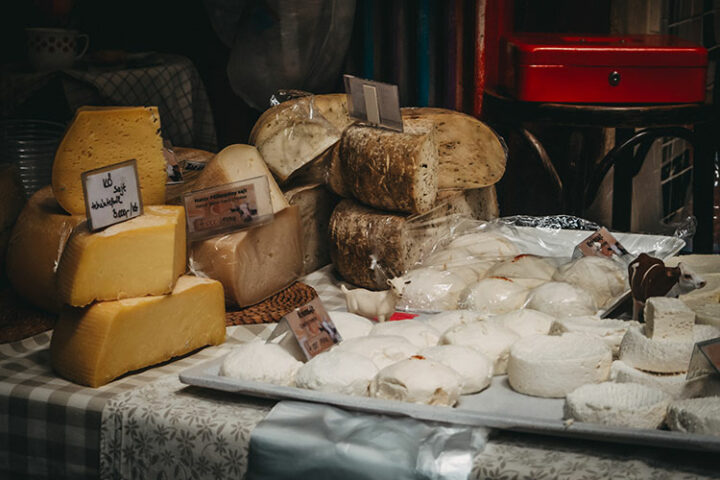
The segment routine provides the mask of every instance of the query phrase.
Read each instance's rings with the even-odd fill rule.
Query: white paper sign
[[[133,218],[142,215],[143,209],[137,172],[136,160],[132,159],[124,162],[82,173],[82,181],[86,206],[86,213],[90,230],[95,231]]]

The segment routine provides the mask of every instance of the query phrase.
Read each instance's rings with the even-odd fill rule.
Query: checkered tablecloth
[[[153,54],[148,56],[147,64],[130,67],[75,69],[46,73],[5,72],[0,78],[0,111],[3,117],[12,117],[17,109],[35,94],[53,81],[60,81],[69,108],[72,112],[82,105],[112,105],[119,106],[152,105],[158,106],[161,118],[163,136],[171,141],[173,145],[199,148],[215,152],[218,147],[213,117],[205,88],[193,63],[185,56],[166,54]]]

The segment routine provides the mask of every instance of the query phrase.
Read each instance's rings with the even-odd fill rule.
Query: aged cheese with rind
[[[567,395],[564,406],[565,417],[583,422],[606,425],[610,425],[642,429],[655,429],[662,425],[671,399],[669,395],[658,389],[642,385],[630,383],[605,382],[598,384],[583,385]]]
[[[518,392],[533,396],[554,398],[563,397],[580,386],[590,383],[599,383],[608,379],[612,360],[612,354],[609,347],[601,340],[593,337],[575,334],[565,334],[561,336],[531,336],[525,337],[515,343],[510,350],[507,372],[510,386]]]
[[[56,269],[64,248],[74,229],[85,220],[85,215],[68,215],[55,201],[51,187],[47,186],[37,191],[28,201],[17,220],[9,238],[7,256],[7,274],[14,291],[34,306],[47,311],[56,313],[60,311],[62,303],[59,298],[56,279]]]
[[[165,193],[167,178],[166,164],[162,149],[163,141],[160,132],[160,119],[157,107],[80,107],[57,150],[53,164],[52,177],[52,188],[57,201],[63,209],[72,214],[85,214],[85,203],[81,177],[82,172],[103,167],[132,159],[136,160],[141,197],[144,205],[163,204],[165,200]]]
[[[713,397],[696,398],[692,399],[678,400],[670,404],[667,414],[667,425],[672,430],[686,433],[710,435],[720,435],[720,396],[711,396]]]
[[[420,357],[414,357],[394,364],[382,369],[373,380],[370,385],[370,396],[377,398],[432,405],[451,406],[457,402],[461,392],[461,378],[459,374],[450,368],[438,362]]]
[[[186,251],[185,210],[180,206],[146,206],[143,215],[94,233],[89,231],[86,224],[77,227],[68,242],[59,263],[57,277],[59,297],[63,302],[73,306],[84,306],[94,301],[112,300],[169,293],[173,289],[176,279],[186,271]]]
[[[293,206],[286,208],[275,214],[272,222],[247,230],[211,238],[192,244],[189,264],[191,271],[198,275],[216,279],[223,284],[227,300],[234,305],[245,306],[256,304],[290,285],[301,276],[303,267],[302,258],[302,243],[298,208]]]
[[[50,351],[53,368],[62,376],[76,383],[93,387],[99,387],[128,372],[156,364],[190,352],[203,346],[221,344],[225,338],[225,311],[221,285],[215,281],[185,275],[179,278],[171,294],[167,295],[143,297],[96,303],[84,309],[67,308],[62,311],[51,340]]]

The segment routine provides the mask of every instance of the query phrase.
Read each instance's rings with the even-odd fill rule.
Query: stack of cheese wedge
[[[218,281],[186,275],[186,237],[184,208],[164,204],[166,176],[158,111],[156,107],[111,107],[107,108],[80,108],[57,151],[53,168],[52,185],[40,190],[29,200],[11,234],[7,260],[8,276],[15,290],[35,306],[60,314],[51,343],[52,366],[59,374],[75,382],[94,387],[100,386],[128,372],[149,366],[192,351],[205,345],[223,343],[225,336],[223,288]],[[85,220],[85,203],[81,180],[82,172],[128,160],[136,159],[145,214],[95,232],[90,231]]]
[[[325,242],[323,232],[330,230],[330,256],[339,273],[348,281],[367,288],[388,289],[386,280],[402,274],[432,248],[449,228],[448,215],[459,214],[484,219],[497,218],[498,209],[494,186],[504,172],[506,159],[502,143],[488,127],[473,117],[449,110],[415,108],[402,110],[404,129],[402,133],[355,124],[348,115],[346,94],[303,96],[268,109],[260,118],[251,132],[250,142],[256,145],[272,172],[286,191],[291,203],[300,202],[329,204],[328,191],[336,198],[344,197],[327,220],[329,209],[314,223],[303,218],[303,225],[312,225],[313,231],[304,228],[305,246]],[[328,258],[305,251],[305,272],[322,265]],[[320,208],[314,206],[306,211],[319,212]]]

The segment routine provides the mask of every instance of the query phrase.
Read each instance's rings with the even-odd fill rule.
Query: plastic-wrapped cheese
[[[645,429],[654,429],[659,427],[665,419],[666,411],[671,399],[666,393],[658,389],[637,384],[605,382],[598,384],[583,385],[567,395],[564,407],[565,416],[582,422]]]
[[[626,270],[623,265],[605,257],[586,256],[559,267],[553,278],[556,281],[565,282],[584,289],[592,295],[596,306],[602,306],[628,289],[629,289]]]
[[[431,405],[453,406],[457,401],[461,392],[461,378],[459,374],[450,368],[438,362],[420,357],[414,357],[391,365],[381,370],[370,384],[370,393],[372,397],[384,399]]]
[[[557,269],[553,260],[529,254],[522,254],[502,262],[493,267],[488,273],[489,276],[496,276],[514,278],[526,278],[539,279],[548,281],[552,279]]]
[[[53,164],[52,179],[52,188],[57,201],[63,209],[72,214],[85,214],[85,205],[81,174],[86,171],[103,167],[131,159],[136,160],[140,187],[143,205],[163,204],[165,200],[165,188],[167,180],[166,164],[162,149],[163,143],[160,133],[160,119],[157,107],[81,107],[76,114],[57,150]]]
[[[531,335],[545,335],[549,333],[555,318],[545,313],[530,309],[520,309],[504,314],[491,317],[487,320],[492,323],[496,323],[510,329],[520,336],[523,337]]]
[[[482,280],[464,290],[460,297],[458,305],[463,308],[489,314],[501,314],[510,312],[524,307],[528,294],[528,290],[511,279],[502,277],[490,277]]]
[[[440,311],[457,309],[459,296],[466,286],[465,282],[458,276],[449,271],[443,271],[432,268],[420,268],[411,270],[401,277],[394,278],[388,282],[399,300],[398,304],[399,308],[407,308],[415,310],[431,310]]]
[[[421,320],[441,334],[458,325],[470,323],[480,320],[485,317],[479,313],[469,310],[455,310],[451,311],[443,312],[437,314],[424,316]]]
[[[527,307],[533,309],[543,312],[558,318],[573,316],[595,315],[597,307],[591,294],[581,288],[562,282],[550,282],[533,289],[530,293]]]
[[[96,387],[103,385],[125,373],[159,363],[190,352],[203,346],[221,344],[225,338],[225,311],[221,285],[215,281],[184,275],[178,279],[171,294],[100,302],[83,309],[66,308],[62,312],[53,333],[50,349],[53,368],[62,376],[80,384]]]
[[[445,344],[467,346],[475,349],[491,360],[494,364],[493,372],[496,376],[506,373],[510,348],[521,337],[508,328],[485,321],[479,321],[464,325],[460,325],[445,332],[441,338],[441,344]]]
[[[476,393],[488,387],[492,379],[493,373],[493,362],[478,351],[470,347],[455,345],[439,345],[426,348],[420,351],[419,355],[431,359],[451,368],[459,374],[462,380],[462,394],[469,394]]]
[[[418,320],[403,320],[379,323],[373,326],[370,335],[395,335],[403,337],[416,346],[422,348],[437,345],[440,338],[440,333],[433,328]]]
[[[295,378],[296,387],[314,390],[360,396],[368,396],[370,383],[379,370],[370,359],[356,353],[334,349],[328,352],[323,352],[310,360],[298,369]]]
[[[28,201],[21,213],[11,233],[8,245],[6,269],[8,277],[15,292],[36,307],[52,312],[59,312],[62,306],[57,290],[56,269],[66,243],[76,226],[85,220],[85,215],[70,215],[65,213],[55,201],[51,187],[47,186],[37,191]]]
[[[78,226],[70,238],[60,260],[57,275],[59,296],[62,301],[72,306],[83,306],[97,300],[112,300],[150,295],[159,295],[168,293],[172,290],[177,278],[186,271],[186,258],[185,211],[181,206],[146,206],[142,215],[97,232],[90,232],[86,225]]]
[[[286,386],[293,386],[295,382],[295,377],[298,370],[303,364],[280,345],[272,343],[256,342],[250,342],[236,347],[227,355],[220,369],[219,375],[245,380],[268,383]]]
[[[353,313],[338,311],[327,312],[344,341],[353,338],[367,336],[373,328],[373,322],[364,317]]]
[[[341,343],[333,348],[343,351],[347,351],[356,353],[371,359],[376,366],[380,369],[392,364],[408,358],[414,355],[418,352],[419,348],[409,342],[403,337],[395,335],[373,335],[375,336],[360,337],[342,341]]]
[[[516,245],[502,235],[490,232],[477,232],[463,235],[456,238],[449,243],[448,248],[452,249],[457,248],[463,248],[470,254],[477,257],[513,257],[521,253]]]
[[[513,389],[521,393],[541,397],[563,397],[580,386],[590,383],[599,383],[608,379],[612,358],[612,354],[609,348],[602,340],[588,336],[575,334],[566,334],[561,336],[531,336],[525,337],[515,343],[510,351],[507,369],[509,383]]]

